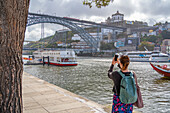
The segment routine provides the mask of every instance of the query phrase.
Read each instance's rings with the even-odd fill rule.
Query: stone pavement
[[[43,80],[37,78],[25,72],[24,71],[23,78],[23,109],[24,113],[105,113],[105,112],[102,108],[104,107],[92,101],[88,100],[70,92],[59,87],[49,83]]]

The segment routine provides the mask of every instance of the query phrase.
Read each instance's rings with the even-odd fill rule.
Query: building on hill
[[[158,27],[158,32],[161,33],[162,31],[167,30],[169,33],[170,31],[170,23],[168,22],[164,22],[166,23],[160,23],[154,26]]]
[[[119,22],[124,20],[124,14],[119,13],[119,11],[116,12],[118,13],[113,14],[111,20],[111,22]]]
[[[124,47],[125,46],[125,42],[126,38],[121,38],[117,39],[117,41],[115,43],[115,47],[117,48]]]
[[[142,37],[147,36],[155,35],[154,36],[158,35],[158,30],[157,32],[158,28],[159,27],[153,26],[149,27],[139,28],[135,29],[137,28],[132,28],[130,32],[132,33],[130,34],[134,34],[138,36],[136,37],[141,37],[142,35]]]
[[[161,52],[168,54],[170,54],[170,39],[164,39],[161,46]]]
[[[74,34],[74,35],[72,38],[73,43],[72,41],[71,45],[74,50],[75,49],[91,49],[91,47],[87,45],[87,44],[78,34]],[[102,38],[102,33],[101,32],[99,33],[88,33],[96,39],[96,40],[100,40],[101,42]],[[73,42],[75,41],[80,41],[78,42]]]
[[[106,44],[114,42],[116,39],[116,37],[113,32],[117,32],[118,35],[120,32],[123,32],[121,31],[114,31],[110,29],[103,28],[99,28],[92,26],[86,26],[85,29],[87,32],[97,40],[100,42],[105,42],[104,43]],[[73,38],[72,36],[72,42],[74,42],[70,45],[72,45],[72,48],[77,49],[90,49],[90,48],[86,43],[78,34],[74,34]],[[77,41],[79,40],[79,42],[75,42]],[[100,45],[100,44],[99,42],[99,47]]]
[[[124,14],[119,13],[119,11],[118,11],[114,14],[113,14],[111,18],[109,17],[107,18],[106,23],[107,24],[119,27],[130,28],[136,28],[147,27],[148,26],[147,22],[137,21],[132,21],[124,20]]]
[[[136,37],[132,35],[126,38],[121,38],[117,39],[117,41],[115,43],[115,47],[118,48],[119,51],[134,51],[138,50],[138,46],[140,45],[140,38],[138,37]]]
[[[165,23],[167,31],[169,31],[170,33],[170,23],[168,22],[166,23]]]

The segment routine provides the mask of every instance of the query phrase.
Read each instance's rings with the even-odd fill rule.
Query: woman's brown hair
[[[130,62],[129,57],[127,56],[121,56],[120,59],[120,63],[123,65],[122,70],[126,70]]]

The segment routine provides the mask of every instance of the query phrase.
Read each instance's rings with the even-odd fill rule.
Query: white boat
[[[135,62],[169,62],[169,58],[167,54],[162,53],[158,51],[132,51],[124,53],[124,55],[128,55],[130,59],[130,61]]]
[[[48,51],[50,50],[39,50],[34,52],[33,53],[34,58],[33,62],[40,62],[45,64],[49,64],[59,66],[76,66],[78,65],[75,53],[73,50],[66,50],[60,51],[52,50]]]
[[[162,53],[158,51],[154,51],[154,53],[153,51],[149,60],[152,62],[169,62],[169,56],[166,54]]]
[[[132,51],[124,53],[124,55],[128,55],[128,56],[130,59],[130,61],[135,62],[145,62],[149,61],[150,56],[151,58],[152,51]]]

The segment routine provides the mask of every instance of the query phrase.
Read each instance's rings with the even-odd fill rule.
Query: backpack
[[[119,97],[121,102],[125,104],[134,103],[137,101],[137,91],[135,79],[134,80],[133,74],[131,71],[130,76],[126,76],[120,71],[117,72],[122,76],[122,77],[120,85],[120,95]]]

